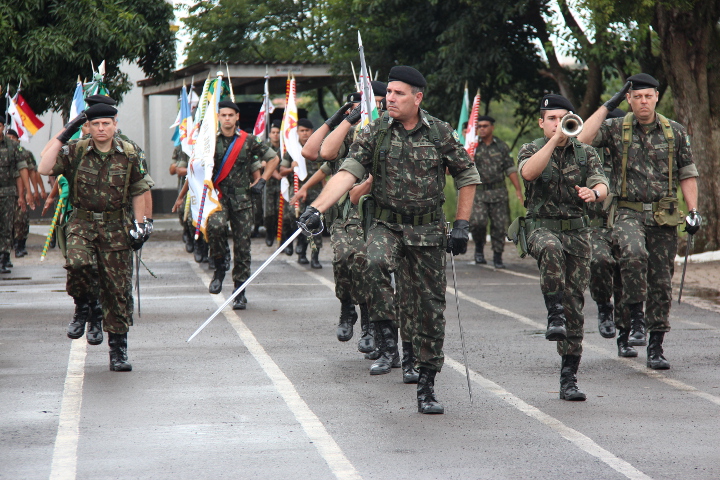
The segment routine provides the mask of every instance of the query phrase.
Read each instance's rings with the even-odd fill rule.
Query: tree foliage
[[[4,39],[4,51],[0,59],[0,82],[4,90],[9,83],[16,88],[21,80],[23,96],[38,114],[51,109],[68,111],[77,78],[92,77],[91,64],[96,68],[104,59],[106,66],[105,80],[113,97],[120,99],[132,86],[119,68],[122,61],[137,62],[148,76],[161,79],[169,76],[175,65],[175,38],[168,25],[174,17],[172,6],[163,0],[14,0],[9,2],[2,0],[0,4],[0,26]]]

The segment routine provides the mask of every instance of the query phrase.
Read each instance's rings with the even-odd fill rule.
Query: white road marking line
[[[508,391],[474,371],[470,369],[470,374],[472,381],[489,391],[525,414],[539,421],[552,429],[582,450],[596,457],[615,470],[632,480],[651,480],[651,478],[625,461],[604,449],[588,437],[577,431],[567,426],[557,419],[543,412],[537,408],[525,402]],[[326,286],[334,290],[334,283],[319,275],[289,262],[297,269],[316,279]],[[465,366],[446,355],[445,363],[465,377]],[[468,296],[458,291],[458,295],[463,299]],[[526,319],[533,327],[536,322]],[[453,289],[448,286],[448,291],[454,293]]]
[[[516,276],[533,279],[539,281],[540,277],[536,275],[532,275],[514,271],[507,269],[495,269],[494,267],[486,265],[477,265],[482,268],[498,272]]]
[[[291,382],[269,355],[230,305],[221,312],[236,331],[245,346],[271,380],[287,405],[335,476],[342,480],[361,480],[362,478],[339,446],[327,431],[322,423],[299,394]],[[192,260],[189,264],[206,287],[210,287],[210,276],[198,267]],[[219,307],[227,300],[223,294],[210,295]]]
[[[583,347],[607,358],[620,362],[629,367],[649,377],[664,383],[678,390],[687,392],[697,396],[717,405],[720,405],[720,397],[704,392],[692,386],[677,380],[669,378],[657,371],[648,368],[642,364],[627,358],[618,357],[615,351],[596,346],[584,341]],[[474,298],[458,290],[458,294],[460,298],[481,307],[499,314],[507,316],[536,329],[542,330],[546,330],[546,325],[508,310],[495,306],[483,301]],[[453,288],[447,287],[448,292],[454,294]]]
[[[651,478],[627,462],[603,448],[585,435],[567,426],[557,419],[543,412],[537,408],[525,402],[497,384],[470,369],[470,374],[472,381],[530,417],[540,422],[550,428],[585,452],[597,458],[610,467],[629,479],[636,480],[647,480]],[[465,376],[465,367],[460,363],[446,356],[445,363],[462,375]]]
[[[77,463],[77,451],[79,436],[79,425],[81,417],[82,391],[84,380],[84,369],[87,350],[87,343],[84,336],[71,342],[71,347],[60,411],[58,427],[53,453],[50,476],[50,480],[72,480],[76,479]]]

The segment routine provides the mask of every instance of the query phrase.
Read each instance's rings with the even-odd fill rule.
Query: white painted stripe
[[[77,449],[79,437],[79,426],[82,401],[82,391],[84,380],[84,370],[87,348],[87,343],[84,336],[71,342],[71,347],[60,411],[58,428],[54,448],[50,476],[50,480],[72,480],[76,479],[77,461]]]
[[[241,319],[229,304],[222,313],[236,331],[245,346],[271,380],[285,402],[337,479],[344,480],[358,480],[362,478],[318,418],[299,394],[291,382],[264,349]],[[210,283],[210,277],[193,261],[188,262],[207,288]],[[211,295],[218,308],[226,301],[225,295]]]
[[[649,377],[657,380],[678,390],[690,393],[717,405],[720,405],[720,397],[702,391],[692,386],[677,380],[669,378],[657,371],[648,368],[644,365],[636,360],[632,360],[628,358],[618,357],[616,351],[596,346],[584,341],[583,348],[594,352],[609,359],[617,361]],[[507,316],[536,329],[542,330],[546,330],[546,325],[510,311],[477,299],[458,291],[458,296],[462,299],[481,307],[499,314]],[[454,290],[447,286],[447,290],[450,294],[454,294]]]
[[[485,269],[486,269],[502,273],[522,277],[536,280],[540,281],[540,277],[536,275],[532,275],[514,271],[507,269],[495,269],[494,267],[487,265],[477,265]]]
[[[585,435],[567,426],[557,419],[543,412],[537,408],[525,402],[497,384],[470,369],[470,376],[472,381],[530,417],[540,422],[550,428],[582,450],[600,460],[629,479],[636,480],[648,480],[652,478],[622,459],[603,448]],[[451,358],[446,356],[445,363],[462,375],[465,376],[465,366]]]

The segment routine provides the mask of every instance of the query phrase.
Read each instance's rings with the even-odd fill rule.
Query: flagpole
[[[360,77],[361,83],[365,81],[363,79],[363,75],[367,76],[368,72],[364,54],[364,49],[361,38],[360,32],[358,31],[359,52],[360,56],[361,66],[361,70]],[[371,115],[373,110],[372,105],[373,99],[369,98],[369,95],[362,95],[362,101],[364,102],[367,109],[368,119],[370,121],[372,120]],[[369,77],[365,79],[369,82]],[[364,87],[361,91],[365,91]]]

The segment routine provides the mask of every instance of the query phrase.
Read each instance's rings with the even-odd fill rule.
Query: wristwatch
[[[595,200],[598,200],[600,196],[600,192],[598,190],[594,189],[591,190],[594,192],[595,196]]]

